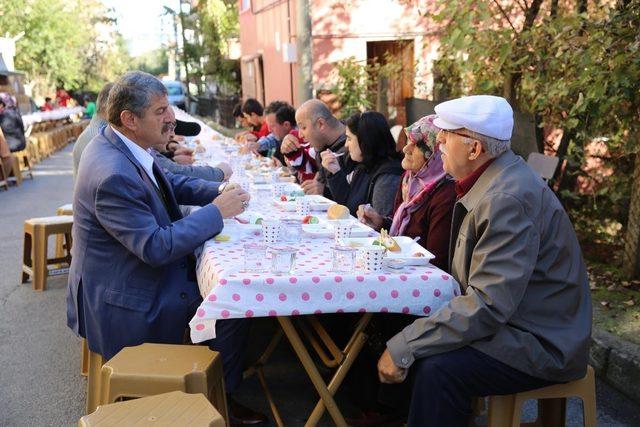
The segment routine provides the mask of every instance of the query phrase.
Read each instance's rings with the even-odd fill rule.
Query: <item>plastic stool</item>
[[[226,398],[224,386],[221,355],[205,346],[160,344],[146,343],[138,346],[124,348],[115,356],[103,365],[100,382],[100,404],[108,404],[123,398],[135,398],[173,391],[183,391],[189,393],[203,393],[222,415],[224,419],[228,421]]]
[[[35,218],[26,220],[24,224],[23,262],[21,283],[25,283],[31,275],[33,282],[33,290],[44,291],[47,277],[52,275],[65,274],[68,272],[68,268],[61,268],[50,271],[48,266],[52,264],[57,264],[64,263],[70,266],[71,260],[71,233],[73,222],[73,217],[69,216],[55,216],[51,217]],[[48,236],[60,234],[65,236],[67,252],[65,256],[48,259]]]
[[[94,413],[82,417],[78,423],[78,427],[138,426],[143,427],[171,427],[178,426],[201,427],[222,427],[226,425],[224,419],[205,397],[201,394],[189,394],[179,391],[176,391],[153,396],[100,406]]]
[[[581,398],[583,403],[583,421],[585,427],[596,427],[597,422],[596,411],[595,384],[595,376],[592,366],[587,366],[587,373],[584,378],[564,384],[559,384],[526,392],[501,396],[489,396],[488,427],[516,427],[521,426],[520,420],[522,404],[527,400],[534,399],[539,400],[539,417],[534,423],[521,424],[525,426],[564,426],[566,417],[566,398],[575,396]]]

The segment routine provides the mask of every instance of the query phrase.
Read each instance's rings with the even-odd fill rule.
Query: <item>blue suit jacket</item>
[[[205,206],[189,216],[172,222],[165,206],[142,167],[119,137],[107,126],[92,140],[83,153],[73,198],[74,216],[72,260],[68,285],[67,308],[68,327],[87,339],[90,350],[111,359],[122,347],[148,342],[181,343],[194,305],[201,301],[197,284],[189,278],[188,269],[193,267],[188,258],[197,247],[220,232],[223,227],[221,213],[211,202],[218,194],[218,183],[168,173],[160,177],[169,191],[167,205],[172,212],[179,212],[178,204]]]

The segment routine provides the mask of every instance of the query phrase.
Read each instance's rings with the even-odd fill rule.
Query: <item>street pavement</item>
[[[86,384],[86,379],[80,375],[80,340],[66,327],[66,275],[49,278],[45,292],[32,291],[30,282],[21,286],[20,278],[24,220],[28,218],[55,215],[56,208],[71,201],[73,184],[71,146],[36,165],[33,181],[26,179],[22,186],[0,194],[0,426],[73,426],[84,413]],[[265,370],[267,381],[288,426],[301,426],[315,404],[317,396],[286,341],[282,341]],[[598,420],[599,426],[640,426],[640,408],[607,385],[597,382]],[[256,409],[268,412],[268,407],[255,377],[244,382],[238,394],[238,400]],[[269,339],[276,327],[269,319],[257,319],[250,343],[250,354],[257,354]],[[581,404],[576,399],[570,399],[568,409],[568,426],[582,426]],[[353,411],[344,394],[338,393],[337,400],[347,413]],[[535,404],[530,403],[525,406],[525,419],[534,418]],[[322,425],[333,425],[325,415]]]

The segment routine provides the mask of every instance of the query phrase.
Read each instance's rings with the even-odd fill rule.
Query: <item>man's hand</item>
[[[325,185],[315,179],[312,179],[302,182],[301,187],[303,191],[304,191],[306,195],[322,195],[324,192]]]
[[[177,163],[183,165],[190,165],[194,163],[194,159],[192,155],[186,155],[180,154],[182,155],[174,155],[173,160]]]
[[[182,155],[191,156],[194,154],[194,150],[189,148],[188,147],[179,145],[174,151],[175,155]]]
[[[330,150],[326,150],[322,152],[321,151],[322,166],[334,175],[337,172],[341,169],[339,162],[338,163],[338,158],[335,153]]]
[[[403,382],[406,378],[408,370],[403,368],[397,367],[394,363],[391,357],[389,350],[385,349],[378,362],[377,366],[378,370],[379,378],[382,383],[391,384],[399,383]]]
[[[252,141],[247,141],[245,144],[245,148],[247,152],[251,152],[255,154],[258,154],[259,143],[255,140],[250,140]]]
[[[380,230],[383,224],[383,217],[372,208],[370,204],[364,205],[359,205],[356,215],[361,222],[376,230]]]
[[[281,144],[280,151],[284,154],[288,154],[297,151],[301,146],[298,138],[293,135],[289,134],[284,137],[284,138]]]
[[[228,163],[224,162],[221,162],[214,166],[216,167],[223,171],[224,175],[224,181],[228,181],[231,176],[232,176],[233,172],[232,168],[231,167]]]
[[[212,203],[217,206],[223,218],[230,218],[242,213],[245,209],[243,202],[248,202],[250,198],[249,194],[239,187],[237,187],[230,190],[226,190],[215,198]]]

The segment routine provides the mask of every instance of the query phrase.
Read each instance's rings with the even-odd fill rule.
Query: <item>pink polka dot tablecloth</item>
[[[201,342],[215,337],[215,322],[220,319],[350,312],[400,313],[429,316],[459,293],[457,282],[449,275],[432,265],[405,267],[400,271],[385,271],[375,274],[366,274],[357,270],[352,274],[341,274],[332,272],[331,247],[334,240],[327,238],[305,238],[299,243],[295,273],[291,275],[276,275],[269,273],[244,273],[244,254],[243,243],[260,242],[262,238],[257,231],[241,233],[236,226],[231,240],[226,242],[208,241],[199,256],[197,272],[199,287],[204,300],[190,324],[192,342]]]

